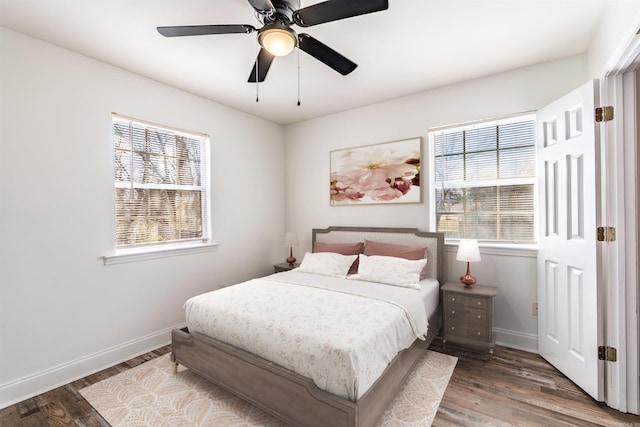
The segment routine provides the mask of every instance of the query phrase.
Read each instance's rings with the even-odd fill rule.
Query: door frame
[[[640,370],[639,352],[640,348],[638,333],[640,326],[638,315],[639,273],[638,267],[640,250],[639,241],[640,200],[637,195],[640,187],[639,175],[640,153],[637,147],[640,94],[640,81],[638,76],[640,67],[640,37],[631,37],[615,59],[611,68],[606,74],[601,87],[601,104],[614,106],[614,120],[604,124],[601,137],[602,145],[601,159],[606,172],[602,184],[605,192],[602,215],[603,225],[616,227],[616,241],[605,244],[607,253],[604,259],[605,277],[607,291],[604,323],[607,340],[606,345],[617,348],[617,362],[605,362],[605,402],[611,407],[624,412],[639,414],[640,400],[638,377]]]

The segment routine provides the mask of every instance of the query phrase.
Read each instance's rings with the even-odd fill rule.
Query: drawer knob
[[[451,297],[451,301],[455,301],[456,300],[455,297]]]
[[[480,336],[481,334],[480,330],[479,332],[478,330],[477,335]]]
[[[455,326],[453,326],[452,325],[451,330],[455,330]]]
[[[477,305],[481,306],[479,305],[482,305],[482,303],[483,302],[479,301],[478,300]]]
[[[451,310],[451,314],[454,315],[455,315],[455,310]]]
[[[477,318],[480,319],[481,319],[481,315],[478,315]]]

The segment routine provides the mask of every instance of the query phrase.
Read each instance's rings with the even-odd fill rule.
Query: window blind
[[[535,187],[536,174],[535,151],[535,116],[528,115],[501,121],[488,122],[430,132],[430,139],[433,145],[436,228],[450,238],[472,238],[486,240],[513,241],[535,241]]]
[[[113,114],[114,166],[116,232],[116,249],[190,241],[207,241],[209,237],[208,222],[208,138],[204,135],[175,130],[119,116]]]

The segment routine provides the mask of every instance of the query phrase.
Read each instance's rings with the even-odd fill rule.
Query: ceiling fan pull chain
[[[297,106],[299,106],[301,105],[300,98],[300,49],[298,49],[297,52],[297,78],[298,94]]]

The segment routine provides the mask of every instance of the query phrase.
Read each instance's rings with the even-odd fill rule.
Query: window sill
[[[538,243],[508,243],[504,242],[496,243],[485,242],[479,241],[479,247],[481,254],[486,254],[506,256],[536,258],[538,251]],[[456,252],[458,247],[458,240],[445,241],[445,250],[448,252]]]
[[[192,243],[190,244],[179,244],[150,248],[142,248],[118,250],[115,253],[103,256],[104,265],[110,265],[142,261],[167,257],[177,256],[216,250],[218,243]]]

